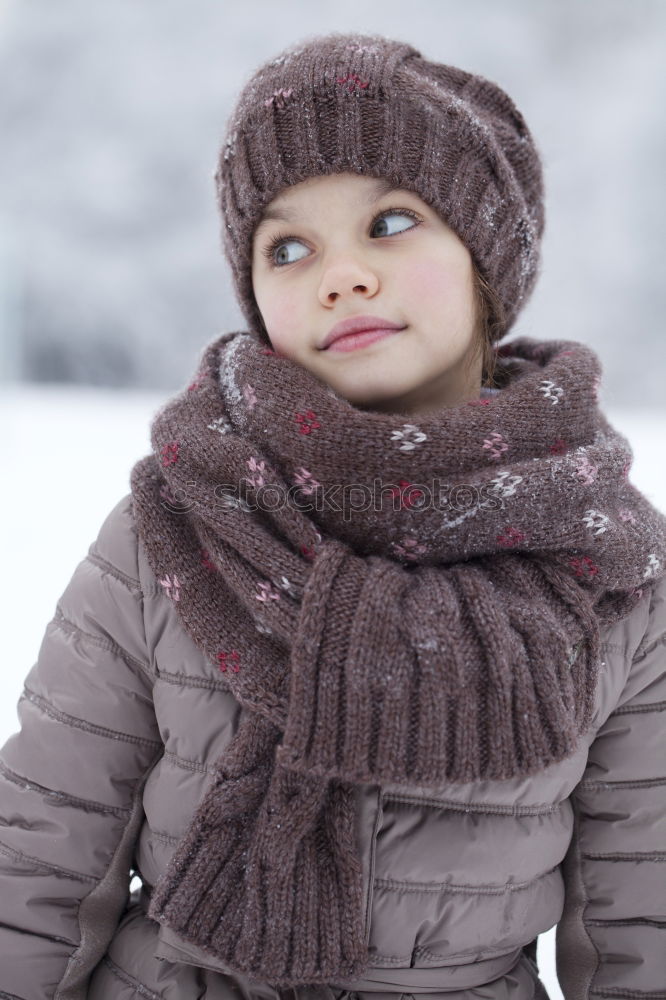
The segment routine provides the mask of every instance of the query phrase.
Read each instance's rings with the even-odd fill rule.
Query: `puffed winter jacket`
[[[358,839],[363,861],[365,925],[372,966],[363,980],[286,991],[236,975],[146,916],[147,899],[204,793],[212,764],[229,742],[244,711],[181,626],[176,612],[149,568],[135,529],[129,493],[113,508],[60,598],[19,702],[20,728],[0,751],[0,997],[27,1000],[179,1000],[294,997],[339,1000],[355,993],[365,1000],[400,1000],[401,995],[446,994],[452,1000],[527,1000],[548,997],[535,966],[535,937],[557,923],[557,971],[566,1000],[666,997],[666,762],[663,713],[666,708],[666,577],[650,583],[631,615],[605,631],[593,729],[574,756],[531,778],[430,788],[360,785]]]

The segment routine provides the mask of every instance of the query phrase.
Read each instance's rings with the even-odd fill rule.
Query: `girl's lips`
[[[375,329],[347,335],[337,339],[325,350],[330,351],[339,351],[348,352],[368,346],[378,340],[383,339],[388,336],[403,332],[399,329]]]

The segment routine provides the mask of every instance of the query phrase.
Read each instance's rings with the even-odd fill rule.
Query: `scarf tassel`
[[[367,968],[368,955],[362,924],[362,870],[357,854],[353,785],[300,775],[277,763],[272,773],[267,762],[243,777],[230,778],[235,750],[242,745],[244,723],[256,728],[257,717],[248,717],[240,726],[226,760],[228,771],[212,783],[164,874],[153,891],[148,915],[220,960],[231,971],[279,986],[327,982],[336,977],[357,977]],[[273,728],[266,725],[265,749],[271,759]],[[263,801],[258,805],[261,777],[264,781]],[[193,897],[191,886],[194,881],[202,890]]]

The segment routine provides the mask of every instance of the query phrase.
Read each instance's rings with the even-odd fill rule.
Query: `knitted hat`
[[[223,226],[223,242],[239,302],[251,330],[268,342],[252,287],[252,236],[267,204],[284,188],[313,176],[349,172],[390,179],[396,186],[414,191],[444,219],[468,249],[481,274],[502,301],[507,319],[496,340],[508,331],[531,292],[537,278],[544,221],[542,168],[537,148],[521,114],[500,86],[482,77],[448,65],[427,61],[409,44],[374,35],[332,33],[307,39],[260,67],[243,87],[228,124],[215,175]]]

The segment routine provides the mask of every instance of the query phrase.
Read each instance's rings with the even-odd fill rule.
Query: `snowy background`
[[[15,705],[55,604],[110,509],[129,488],[129,469],[149,448],[149,420],[163,400],[189,380],[202,347],[220,331],[244,326],[220,249],[212,176],[216,153],[238,89],[260,63],[301,38],[331,30],[375,31],[411,42],[425,57],[458,65],[501,83],[524,112],[543,156],[547,189],[547,220],[542,278],[512,334],[585,340],[599,352],[605,374],[600,394],[610,421],[629,438],[635,458],[629,479],[666,512],[665,285],[663,279],[666,143],[662,112],[666,95],[666,2],[652,0],[342,0],[329,8],[304,0],[235,3],[218,0],[121,0],[92,4],[87,0],[0,0],[0,408],[6,475],[1,511],[3,640],[6,653],[0,705],[0,746],[17,725]],[[552,1000],[562,1000],[553,972],[553,930],[539,939],[539,960]]]
[[[221,330],[243,325],[221,250],[212,174],[226,123],[239,89],[260,63],[307,35],[346,30],[375,31],[410,42],[427,58],[452,63],[497,81],[523,110],[543,157],[547,192],[547,217],[541,280],[513,333],[585,340],[601,351],[613,397],[622,404],[663,406],[665,284],[663,280],[666,150],[663,110],[666,93],[666,3],[661,0],[397,0],[339,0],[330,6],[302,0],[227,2],[220,0],[119,0],[91,3],[87,0],[0,0],[0,329],[0,377],[126,387],[174,387],[190,369],[194,351]]]

